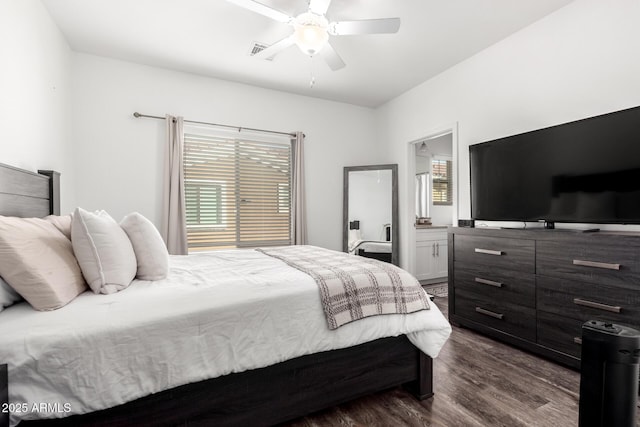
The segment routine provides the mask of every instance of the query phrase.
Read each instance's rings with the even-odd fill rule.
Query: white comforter
[[[5,309],[0,315],[0,363],[9,363],[10,403],[27,405],[27,412],[12,414],[12,426],[22,419],[61,417],[108,408],[162,390],[231,373],[267,366],[306,354],[352,346],[382,337],[408,334],[409,339],[426,354],[435,357],[449,336],[451,328],[437,307],[407,315],[389,315],[366,318],[329,331],[323,314],[317,286],[310,277],[278,260],[252,250],[233,250],[171,258],[171,271],[168,279],[154,282],[136,281],[124,291],[110,295],[83,294],[64,308],[49,312],[37,312],[25,303]],[[51,412],[40,406],[35,411],[33,404],[52,403]]]

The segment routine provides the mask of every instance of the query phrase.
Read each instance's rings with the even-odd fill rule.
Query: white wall
[[[147,216],[156,224],[160,223],[161,190],[164,140],[164,121],[131,117],[134,111],[154,115],[182,115],[187,119],[290,132],[300,130],[306,133],[305,157],[309,244],[340,250],[342,245],[342,167],[380,163],[382,158],[375,134],[374,113],[371,109],[295,95],[261,88],[82,54],[73,54],[73,138],[76,154],[77,189],[78,203],[88,209],[105,209],[118,219],[127,213],[136,210]]]
[[[377,110],[379,131],[382,139],[387,141],[387,162],[399,163],[401,237],[409,234],[409,225],[404,220],[407,216],[407,173],[408,143],[429,134],[429,130],[458,122],[459,217],[464,219],[470,216],[468,160],[468,146],[475,143],[640,105],[640,0],[577,0],[572,3],[393,100]],[[401,255],[407,253],[406,238],[401,240]],[[407,266],[407,258],[402,256],[401,265]]]
[[[40,169],[52,169],[61,172],[61,208],[63,213],[70,211],[75,204],[73,163],[70,133],[70,73],[71,51],[64,38],[39,0],[1,0],[0,5],[0,102],[0,123],[2,127],[2,137],[0,141],[0,162],[33,171]]]

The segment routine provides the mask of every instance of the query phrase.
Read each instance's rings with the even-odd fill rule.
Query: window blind
[[[452,205],[453,194],[452,183],[452,161],[440,159],[432,159],[432,174],[433,178],[432,199],[434,205]]]
[[[184,151],[184,177],[188,244],[189,250],[196,250],[283,245],[290,245],[291,177],[291,143],[287,140],[280,142],[265,142],[213,134],[209,131],[200,133],[185,130]]]

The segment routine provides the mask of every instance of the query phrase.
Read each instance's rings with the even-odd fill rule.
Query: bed
[[[350,253],[361,256],[376,259],[390,263],[392,259],[392,246],[391,242],[383,241],[377,241],[359,240],[354,242]]]
[[[371,240],[363,239],[360,230],[360,220],[349,221],[349,234],[348,249],[349,253],[390,263],[392,262],[391,226],[386,223],[383,227],[386,240]]]
[[[106,339],[123,346],[120,332],[98,338],[83,334],[93,328],[89,322],[80,326],[68,326],[83,312],[92,312],[98,319],[101,311],[117,314],[112,323],[123,327],[145,299],[151,308],[145,308],[148,324],[126,332],[130,346],[142,345],[144,335],[153,335],[157,329],[144,329],[152,326],[184,328],[185,333],[171,336],[171,343],[177,343],[173,369],[190,371],[185,384],[174,384],[170,379],[145,376],[144,372],[126,371],[134,366],[128,363],[111,366],[104,377],[115,376],[125,386],[119,390],[115,384],[102,405],[74,399],[73,395],[58,399],[60,404],[81,407],[84,414],[66,413],[64,405],[51,416],[61,418],[21,422],[20,425],[270,425],[298,417],[357,397],[400,385],[408,386],[420,400],[432,396],[432,358],[416,347],[414,341],[434,356],[449,335],[449,326],[435,306],[426,314],[435,318],[434,333],[411,331],[411,318],[387,318],[383,323],[398,323],[409,332],[409,336],[380,330],[384,325],[364,319],[336,330],[319,332],[318,317],[309,316],[305,323],[282,330],[281,322],[273,322],[276,333],[256,337],[241,331],[239,335],[217,333],[235,343],[230,347],[240,353],[240,368],[225,365],[220,352],[213,353],[203,348],[187,326],[186,319],[193,318],[189,327],[201,327],[204,338],[208,322],[228,320],[219,330],[226,331],[235,324],[234,311],[229,308],[208,312],[209,306],[202,294],[177,289],[175,284],[138,281],[123,292],[104,296],[82,294],[68,306],[50,313],[45,320],[63,335],[74,335],[80,344],[90,342],[96,344],[78,353],[96,351],[106,357],[110,355]],[[0,215],[41,216],[57,211],[59,190],[58,173],[50,172],[45,176],[6,166],[0,166]],[[294,300],[302,312],[309,313],[306,305],[315,304],[307,285],[295,287],[293,283],[302,282],[300,272],[288,272],[290,286],[276,289],[270,287],[273,278],[245,280],[236,284],[244,290],[239,294],[228,294],[227,289],[204,286],[206,296],[225,295],[244,305],[250,324],[266,323],[260,319],[274,320]],[[183,272],[182,281],[205,279],[212,274],[206,268],[225,269],[220,264],[226,253],[172,259],[172,272]],[[10,333],[19,325],[36,332],[40,321],[28,304],[22,303],[0,312],[0,331],[6,332],[5,342],[15,343],[17,338]],[[75,368],[74,372],[58,372],[60,383],[65,377],[92,367],[83,365],[83,356],[73,363],[57,359],[55,334],[42,334],[42,344],[38,346],[42,358],[35,357],[38,369],[55,371],[66,364]],[[0,399],[8,386],[10,403],[14,392],[26,389],[23,383],[12,383],[12,376],[19,379],[31,375],[20,370],[14,360],[0,360],[4,365],[0,372]],[[276,262],[256,253],[243,251],[247,259],[236,261],[245,267],[254,266],[248,277],[255,277],[255,270],[269,270]],[[361,321],[365,325],[361,344],[352,344],[349,328]],[[146,378],[151,386],[129,395],[128,381]],[[320,347],[309,344],[303,338],[318,331]],[[161,360],[170,363],[165,348],[155,348],[148,360],[157,352]],[[205,270],[199,270],[192,264],[199,257],[207,258]],[[287,350],[286,341],[298,340],[303,342],[299,349]],[[266,345],[273,341],[283,350],[278,355]],[[174,304],[179,291],[184,304]],[[31,417],[13,415],[12,422]],[[3,412],[0,422],[8,422],[7,414]],[[151,286],[157,294],[144,294]],[[229,267],[229,275],[236,277],[234,268]],[[5,349],[3,354],[14,357],[12,351]],[[199,353],[194,361],[189,353]],[[93,304],[99,299],[102,308]]]

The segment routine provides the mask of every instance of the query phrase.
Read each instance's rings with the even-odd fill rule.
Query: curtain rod
[[[276,134],[285,135],[295,138],[297,134],[291,133],[275,131],[244,127],[212,123],[199,121],[187,120],[185,118],[184,122],[189,123],[209,125],[228,128],[237,129],[239,132],[243,130],[247,130],[259,132]],[[165,120],[165,117],[150,115],[142,114],[138,112],[134,112],[133,116],[137,118],[141,117]]]

